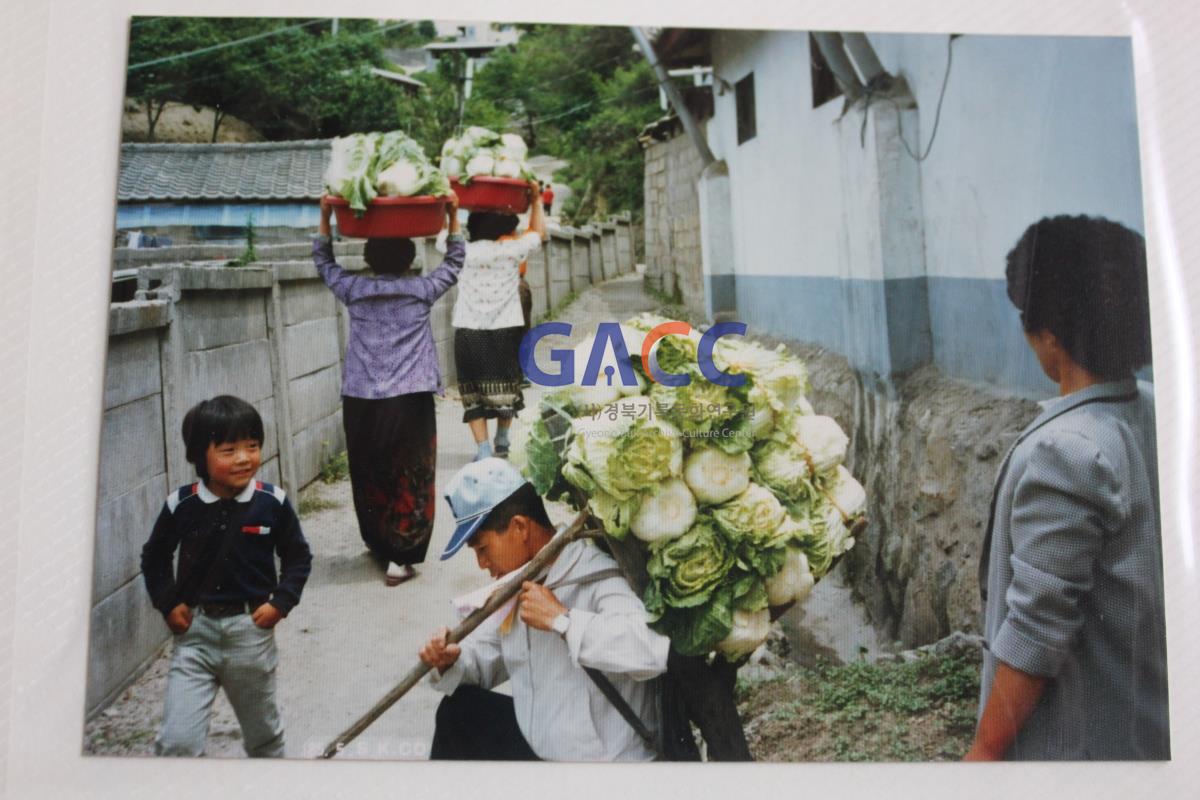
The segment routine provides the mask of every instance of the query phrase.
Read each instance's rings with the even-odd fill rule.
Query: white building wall
[[[1129,40],[1112,38],[963,36],[953,44],[953,62],[934,146],[920,166],[895,167],[910,157],[895,146],[896,110],[881,100],[866,114],[856,106],[842,118],[843,97],[812,109],[807,32],[719,31],[712,36],[716,115],[709,125],[710,147],[728,164],[732,193],[736,314],[762,331],[825,345],[846,355],[862,370],[885,372],[931,359],[947,374],[1026,396],[1046,395],[1050,387],[1025,345],[1004,290],[1004,257],[1026,227],[1045,215],[1086,213],[1108,217],[1141,231],[1143,224],[1132,63]],[[869,35],[886,70],[907,80],[919,108],[904,115],[902,131],[910,149],[921,153],[928,146],[946,67],[947,35]],[[754,71],[758,135],[738,146],[734,83]],[[905,352],[904,327],[912,323],[931,345]],[[897,209],[909,209],[909,218],[896,225]],[[908,302],[921,303],[920,313],[905,311]]]
[[[1003,278],[1003,258],[1029,224],[1046,215],[1086,214],[1103,216],[1142,232],[1143,217],[1130,40],[1117,38],[1028,36],[964,36],[953,43],[953,60],[938,132],[929,156],[921,165],[926,226],[927,273],[935,277]],[[919,147],[926,148],[945,72],[947,36],[871,34],[870,39],[886,69],[907,79],[921,111],[923,131]],[[910,132],[909,145],[918,150]]]
[[[729,164],[733,195],[736,272],[743,275],[800,274],[833,277],[840,275],[842,220],[842,167],[832,155],[838,150],[838,132],[834,124],[842,105],[837,101],[812,110],[806,32],[718,31],[713,36],[714,72],[729,84],[729,90],[715,93],[715,118],[710,124],[710,143],[715,155]],[[757,136],[739,146],[736,137],[736,111],[733,85],[750,72],[754,72],[757,118]]]

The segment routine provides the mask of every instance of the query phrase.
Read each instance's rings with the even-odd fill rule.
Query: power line
[[[904,135],[902,109],[894,98],[888,97],[879,98],[893,106],[896,115],[898,136],[905,150],[911,159],[919,163],[927,159],[931,151],[939,129],[940,117],[951,71],[952,63],[953,44],[957,36],[952,34],[948,39],[946,67],[940,91],[930,138],[923,153],[918,155],[909,144]],[[864,111],[864,117],[860,134],[860,141],[865,147],[865,135],[868,116],[867,112],[874,97],[874,93],[868,89]],[[918,137],[917,147],[921,146]]]
[[[930,139],[923,154],[918,157],[911,149],[903,136],[902,117],[899,107],[892,101],[895,106],[898,124],[898,134],[908,154],[918,162],[925,160],[930,152],[937,135],[941,112],[951,70],[953,46],[956,37],[952,35],[948,40],[947,55],[947,62],[936,111]]]
[[[352,42],[352,38],[348,36],[342,37],[331,37],[330,41],[314,46],[291,51],[276,57],[248,63],[235,65],[232,69],[239,70],[262,67],[282,61],[343,44]],[[160,92],[226,77],[223,73],[213,73],[195,78],[162,84],[155,88]],[[355,35],[359,39],[363,39],[415,24],[415,21],[406,21],[381,27],[376,30]]]
[[[527,88],[531,90],[535,90],[558,85],[564,83],[566,79],[583,72],[594,71],[600,67],[627,57],[626,55],[622,54],[613,57],[558,76],[552,80],[543,82]]]
[[[656,85],[624,93],[605,100],[594,99],[554,114],[533,119],[530,124],[539,123],[562,117],[594,105],[607,105],[615,102],[626,101],[638,96],[658,91],[658,86]]]
[[[583,72],[593,72],[613,62],[627,58],[623,53],[609,58],[559,76],[553,80],[541,82],[532,86],[522,87],[528,91],[533,91],[561,85],[569,78]],[[567,115],[573,108],[550,117],[542,118],[547,119]],[[486,75],[486,72],[481,72],[480,75]],[[542,121],[536,118],[533,122]]]
[[[328,18],[318,18],[299,24],[271,30],[236,40],[217,44],[195,50],[138,63],[127,67],[127,72],[132,72],[150,66],[193,57],[207,53],[239,45],[307,27],[317,23],[327,21]]]

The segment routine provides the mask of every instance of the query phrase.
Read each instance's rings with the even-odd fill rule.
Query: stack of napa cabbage
[[[627,386],[601,378],[597,386],[572,385],[547,395],[539,406],[523,413],[513,450],[515,460],[542,496],[575,502],[581,492],[610,537],[633,537],[644,550],[650,580],[643,598],[655,629],[669,636],[678,652],[694,656],[717,650],[733,661],[764,642],[770,627],[770,608],[804,601],[814,585],[853,544],[852,527],[866,509],[866,492],[843,465],[849,440],[833,418],[817,415],[806,399],[807,375],[803,363],[780,347],[771,349],[739,336],[718,339],[712,359],[719,370],[748,377],[740,388],[712,384],[697,367],[698,333],[664,336],[657,345],[656,360],[663,371],[691,375],[688,386],[668,386],[648,380],[640,356],[646,334],[665,319],[643,314],[621,325],[623,354],[615,345],[606,352],[607,367],[627,357],[637,384]],[[595,344],[588,338],[575,349],[574,362],[580,373]]]
[[[330,161],[324,176],[325,185],[331,194],[349,201],[350,207],[359,214],[365,211],[368,204],[378,196],[390,197],[423,195],[446,196],[451,192],[449,180],[441,170],[433,166],[417,143],[400,130],[384,133],[353,134],[335,139],[331,144]]]
[[[498,177],[530,180],[533,176],[526,163],[527,147],[523,139],[518,135],[509,133],[499,134],[483,127],[471,126],[459,137],[449,139],[444,143],[441,154],[440,167],[445,174],[467,185],[473,177]]]

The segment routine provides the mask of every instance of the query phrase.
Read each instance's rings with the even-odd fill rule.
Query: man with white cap
[[[515,608],[501,623],[480,626],[459,645],[447,643],[444,628],[421,649],[419,658],[435,669],[432,686],[447,695],[438,708],[431,758],[452,759],[599,761],[647,761],[656,753],[633,728],[637,719],[652,733],[659,727],[655,677],[666,671],[669,639],[648,629],[644,606],[621,574],[614,559],[586,539],[566,546],[540,580],[524,583]],[[457,525],[441,558],[448,559],[466,544],[474,551],[480,568],[497,577],[518,572],[556,533],[534,488],[505,459],[489,458],[466,465],[451,481],[446,494]],[[599,683],[610,683],[626,706],[623,713],[604,694]],[[489,690],[507,681],[511,683],[512,697]],[[599,682],[584,670],[599,671]]]

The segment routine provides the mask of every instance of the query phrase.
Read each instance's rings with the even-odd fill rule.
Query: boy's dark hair
[[[1030,333],[1046,329],[1055,335],[1073,361],[1095,375],[1108,379],[1122,379],[1151,361],[1150,323],[1144,239],[1141,235],[1117,223],[1101,218],[1082,216],[1059,216],[1040,220],[1029,227],[1007,257],[1006,273],[1008,297],[1021,312],[1022,329]]]
[[[471,241],[489,240],[493,241],[497,240],[502,236],[512,234],[515,230],[519,221],[517,215],[489,212],[473,212],[468,215],[467,230]]]
[[[363,257],[368,267],[375,273],[380,275],[401,276],[408,272],[415,258],[416,251],[415,244],[408,238],[368,238],[364,244]]]
[[[548,516],[542,499],[537,493],[532,484],[527,482],[493,508],[480,526],[479,531],[487,530],[501,532],[505,530],[514,516],[521,515],[529,518],[546,528],[553,530],[554,527]]]
[[[198,475],[203,479],[208,479],[206,454],[210,444],[218,444],[252,438],[262,444],[265,438],[262,418],[254,407],[242,399],[229,395],[222,395],[198,403],[185,414],[182,424],[182,432],[187,460],[193,464]]]

